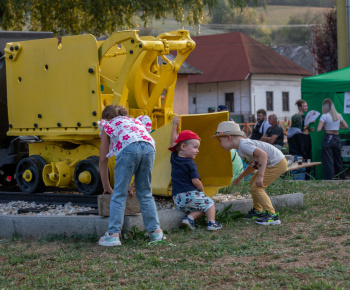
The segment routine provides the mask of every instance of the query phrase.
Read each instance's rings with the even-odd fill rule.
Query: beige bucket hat
[[[242,131],[241,130],[239,124],[236,123],[231,121],[226,121],[219,123],[219,124],[217,128],[216,134],[210,138],[215,138],[217,137],[231,135],[240,136],[244,136],[244,132]]]

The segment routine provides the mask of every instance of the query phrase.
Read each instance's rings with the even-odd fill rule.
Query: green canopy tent
[[[350,114],[344,114],[344,92],[350,92],[350,67],[348,67],[343,69],[319,75],[305,78],[302,79],[301,86],[302,99],[308,103],[309,110],[316,110],[322,114],[322,104],[324,99],[330,98],[333,102],[337,111],[341,114],[349,126],[350,124]],[[324,131],[318,133],[316,129],[319,119],[319,117],[315,124],[315,131],[310,133],[312,144],[312,161],[321,161],[321,147],[322,139],[324,135]],[[318,165],[315,174],[316,179],[323,179],[323,165]],[[340,130],[339,133],[341,139],[346,139],[349,137],[350,129],[345,130]]]

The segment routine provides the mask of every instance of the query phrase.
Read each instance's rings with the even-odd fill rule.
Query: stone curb
[[[92,216],[28,216],[10,215],[8,216],[0,216],[0,237],[9,237],[16,235],[26,238],[43,238],[52,235],[60,235],[64,234],[70,236],[77,234],[84,236],[92,235],[103,236],[108,227],[108,218]],[[185,214],[175,209],[170,209],[166,210],[159,210],[158,212],[161,228],[168,231],[179,226]],[[271,200],[275,208],[278,210],[284,207],[303,207],[303,193],[294,193],[280,196],[272,196]],[[230,211],[239,211],[246,214],[252,207],[252,199],[238,200],[221,203],[216,203],[216,209],[220,211],[232,204]],[[141,214],[130,216],[125,216],[124,224],[124,228],[130,228],[135,225],[140,231],[144,230]]]

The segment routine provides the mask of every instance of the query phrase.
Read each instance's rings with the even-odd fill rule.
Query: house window
[[[230,112],[234,112],[234,93],[225,93],[225,104],[228,109]]]
[[[273,111],[273,92],[266,92],[266,110],[269,111]]]
[[[282,99],[283,111],[289,111],[289,92],[282,92]]]
[[[196,97],[193,97],[193,104],[196,104]]]

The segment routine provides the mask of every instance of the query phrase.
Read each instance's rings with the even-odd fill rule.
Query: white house
[[[240,32],[192,37],[196,44],[196,48],[189,56],[186,61],[202,71],[202,75],[192,75],[188,76],[189,84],[189,112],[193,114],[200,113],[206,113],[209,107],[221,105],[226,105],[229,109],[230,115],[234,115],[237,122],[252,121],[258,109],[262,108],[266,110],[268,115],[274,113],[281,119],[285,117],[290,117],[297,112],[295,101],[301,98],[301,79],[305,76],[311,76],[310,72],[260,43]]]

